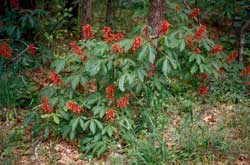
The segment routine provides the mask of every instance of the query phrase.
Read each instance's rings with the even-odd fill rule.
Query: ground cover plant
[[[158,164],[175,163],[246,164],[250,162],[247,120],[249,116],[250,69],[249,64],[249,40],[248,35],[250,24],[248,19],[250,6],[244,1],[235,1],[215,3],[215,1],[194,1],[136,0],[126,1],[120,0],[100,2],[94,0],[45,2],[40,0],[20,1],[4,0],[0,10],[0,82],[1,88],[0,92],[1,122],[0,161],[6,164],[28,164],[37,162],[43,164],[89,164],[93,163],[116,164]],[[221,5],[229,5],[231,10],[217,7]]]

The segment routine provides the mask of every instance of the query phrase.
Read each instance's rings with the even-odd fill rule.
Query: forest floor
[[[169,149],[179,153],[183,152],[182,149],[185,144],[185,139],[189,138],[193,138],[190,134],[190,132],[195,134],[195,137],[199,139],[199,131],[198,127],[202,126],[204,135],[209,138],[207,148],[200,150],[197,144],[193,148],[193,152],[201,152],[202,163],[207,164],[227,164],[250,165],[250,130],[249,126],[250,116],[250,108],[246,106],[232,105],[221,104],[217,105],[204,105],[193,110],[193,124],[186,126],[183,123],[187,123],[185,115],[177,111],[167,111],[165,116],[168,116],[168,127],[161,132],[166,142]],[[119,157],[124,160],[124,156],[114,153],[108,153],[100,159],[91,161],[81,160],[85,158],[79,153],[77,144],[76,142],[72,142],[51,136],[48,140],[42,141],[38,139],[32,140],[31,128],[24,128],[23,124],[24,118],[28,111],[20,109],[15,111],[16,115],[9,114],[6,121],[0,123],[1,136],[0,145],[1,148],[0,153],[0,162],[11,162],[15,161],[15,164],[37,164],[41,165],[52,164],[93,164],[93,162],[100,164],[118,164],[111,161]],[[221,142],[226,146],[224,153],[211,149],[213,144],[216,144],[217,140],[222,138]],[[207,159],[202,152],[207,153],[208,150],[216,155],[213,161]],[[121,159],[120,164],[124,163]],[[201,126],[200,123],[204,123]],[[195,162],[187,161],[191,163]]]

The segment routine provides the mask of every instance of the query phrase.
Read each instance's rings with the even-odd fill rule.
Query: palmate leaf
[[[54,70],[58,73],[62,71],[65,66],[65,60],[61,59],[60,60],[56,60],[52,63],[52,67],[56,69]]]

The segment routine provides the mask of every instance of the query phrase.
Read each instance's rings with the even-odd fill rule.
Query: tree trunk
[[[166,11],[165,2],[165,0],[150,0],[150,5],[148,19],[149,24],[157,33],[158,27],[159,27],[161,22],[164,18],[164,15]]]
[[[246,30],[247,32],[248,28],[250,28],[250,20],[246,21],[242,26],[240,32],[240,45],[239,56],[239,60],[242,65],[244,63],[243,56],[244,52],[245,38]]]
[[[81,26],[88,24],[91,22],[92,14],[92,0],[81,0],[81,6],[83,10],[80,17],[81,21]]]
[[[111,22],[112,10],[112,0],[107,0],[106,11],[106,17],[105,21],[107,26],[111,26]]]

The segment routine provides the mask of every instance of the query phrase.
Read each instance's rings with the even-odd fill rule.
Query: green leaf
[[[56,72],[59,73],[61,70],[62,72],[62,68],[63,69],[65,65],[65,61],[63,60],[55,60],[52,65],[52,67],[54,67]]]
[[[96,124],[94,120],[91,120],[89,127],[91,132],[94,134],[96,133]]]
[[[96,124],[99,129],[102,130],[103,129],[103,125],[100,121],[95,119]]]
[[[79,121],[80,125],[84,132],[84,127],[85,129],[84,125],[84,121],[81,119],[79,119]]]
[[[97,155],[98,157],[102,155],[106,150],[106,144],[103,144],[105,145],[101,145],[103,146],[99,148],[97,152]]]
[[[194,65],[191,69],[191,74],[192,74],[196,73],[197,69],[198,69],[196,65]]]
[[[169,66],[168,58],[166,57],[163,62],[162,69],[164,75],[167,76],[167,75],[169,71],[168,67],[169,68],[168,64]]]
[[[119,78],[118,83],[119,89],[124,92],[125,90],[124,86],[126,74],[124,74]]]
[[[74,131],[78,125],[79,120],[80,119],[76,118],[72,120],[71,121],[71,130]]]
[[[180,51],[183,51],[185,48],[185,41],[183,39],[180,43]]]
[[[57,115],[55,114],[54,113],[53,118],[54,122],[57,124],[61,123],[60,122],[60,121]]]
[[[146,57],[146,54],[147,46],[143,46],[143,47],[139,53],[138,56],[138,60],[141,61]]]
[[[149,48],[149,61],[152,63],[154,63],[155,59],[155,55],[156,53],[155,48],[154,50],[151,46],[147,47]]]
[[[104,116],[105,112],[105,108],[101,106],[95,106],[93,109],[94,116],[95,115],[99,114],[99,117],[102,118]]]
[[[71,83],[72,87],[74,90],[78,87],[80,80],[80,76],[77,75],[73,77]]]

